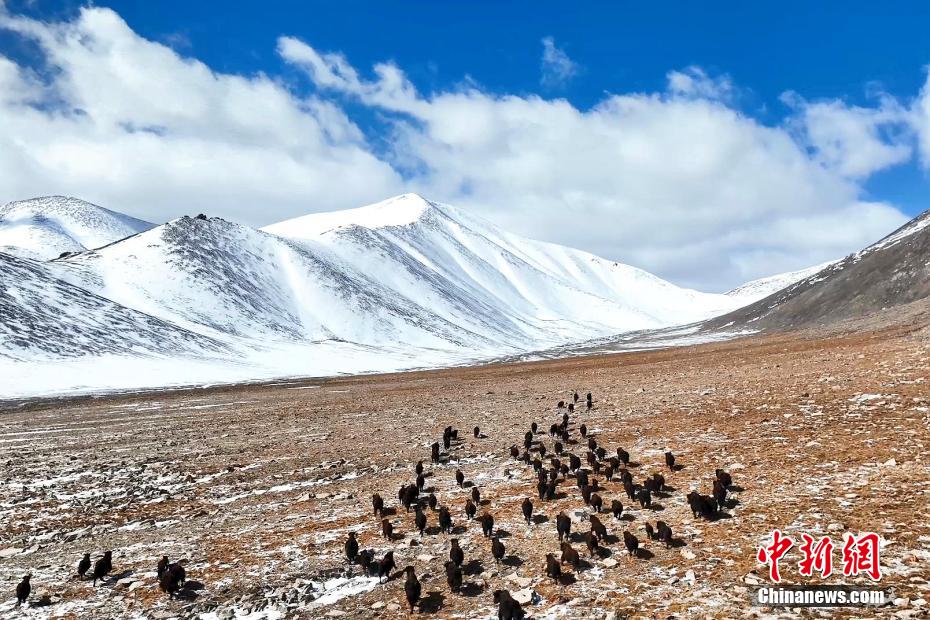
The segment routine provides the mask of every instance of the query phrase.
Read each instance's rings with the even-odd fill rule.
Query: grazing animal
[[[671,528],[663,521],[657,521],[656,527],[657,533],[657,539],[665,543],[666,548],[670,548],[674,542]]]
[[[651,494],[648,488],[643,488],[637,493],[637,498],[642,508],[645,509],[651,508]]]
[[[427,518],[425,513],[418,507],[416,508],[415,521],[415,525],[419,532],[422,538],[427,525]]]
[[[616,451],[618,457],[623,464],[625,466],[629,465],[630,459],[630,455],[627,451],[620,447],[618,447]]]
[[[590,505],[595,513],[599,513],[602,509],[603,501],[599,494],[595,493],[591,495],[590,501]]]
[[[388,551],[378,565],[377,574],[380,583],[381,578],[384,577],[390,579],[391,572],[396,568],[393,551]]]
[[[559,542],[563,542],[563,537],[569,537],[571,528],[571,520],[564,512],[560,512],[556,519],[556,524]]]
[[[451,441],[452,437],[450,428],[447,428],[443,435],[443,445],[444,449],[448,451],[451,446]]]
[[[531,423],[531,437],[536,434],[537,434],[538,429],[538,425],[535,421]]]
[[[513,599],[509,591],[503,590],[498,590],[493,593],[494,598],[494,602],[498,604],[498,620],[524,620],[525,614],[519,602]]]
[[[562,577],[561,567],[560,562],[557,561],[552,553],[548,553],[546,556],[546,575],[557,583],[559,583]]]
[[[359,549],[359,547],[355,532],[349,532],[348,537],[344,545],[345,554],[350,564],[355,562]],[[159,566],[159,578],[161,575],[162,566],[160,561]],[[167,561],[167,557],[163,557],[163,561]]]
[[[633,481],[632,475],[628,469],[623,469],[621,473],[621,482],[624,483],[628,480],[631,484]]]
[[[623,506],[621,500],[612,500],[611,507],[611,511],[615,519],[620,520],[622,515],[623,510]]]
[[[705,496],[693,491],[687,495],[687,500],[694,516],[704,518],[708,520],[716,519],[718,508],[717,502],[714,498]]]
[[[382,517],[384,509],[384,501],[380,495],[376,493],[372,498],[373,512],[376,517]]]
[[[374,558],[374,553],[371,549],[361,550],[358,556],[359,564],[368,576],[372,573]]]
[[[510,453],[511,457],[515,459],[519,459],[520,454],[519,449],[516,445],[512,445],[510,448]]]
[[[480,492],[476,485],[472,488],[471,495],[472,499],[475,503],[476,504],[480,504]]]
[[[31,592],[31,585],[30,583],[31,575],[28,574],[23,577],[21,582],[17,585],[16,589],[17,607],[21,606],[22,604],[26,602]]]
[[[466,517],[470,520],[474,519],[474,518],[477,513],[477,508],[473,501],[469,499],[466,499],[465,510]]]
[[[521,506],[523,515],[528,525],[532,524],[531,523],[533,510],[533,506],[532,502],[529,498],[525,498]]]
[[[404,489],[404,493],[402,503],[407,512],[409,512],[411,507],[415,504],[419,493],[417,485],[411,484]]]
[[[648,521],[645,525],[645,529],[647,537],[647,539],[651,540],[655,539],[655,532],[653,527]]]
[[[570,414],[573,414],[574,412],[575,406],[573,403],[569,403],[568,406],[568,410]]]
[[[558,400],[557,407],[559,409],[561,409],[565,407],[565,405],[564,401],[560,400],[559,402]]]
[[[545,497],[546,500],[551,500],[555,499],[556,487],[556,481],[551,479],[546,488]]]
[[[712,495],[718,505],[724,505],[726,499],[727,493],[727,489],[725,485],[718,479],[714,481]]]
[[[439,521],[440,531],[451,534],[453,530],[453,521],[451,515],[446,507],[441,507],[439,513]]]
[[[586,505],[590,505],[591,501],[592,493],[590,485],[583,485],[580,489],[581,494],[584,501]]]
[[[624,544],[630,556],[633,557],[637,556],[638,552],[639,545],[639,541],[637,537],[628,530],[624,532]]]
[[[614,470],[612,466],[608,465],[605,469],[604,475],[608,482],[611,482],[614,474]]]
[[[451,546],[449,555],[450,559],[456,566],[460,567],[464,561],[464,553],[459,544],[458,539],[451,539]]]
[[[425,484],[425,477],[423,474],[419,474],[416,478],[416,486],[419,491],[423,491]]]
[[[580,429],[580,433],[582,437],[583,438],[587,437],[587,428],[585,424],[581,424]]]
[[[159,580],[159,586],[164,592],[168,593],[170,598],[173,598],[175,594],[179,591],[186,580],[186,570],[179,564],[176,563],[168,565]]]
[[[588,448],[589,450],[593,452],[597,450],[597,443],[594,437],[588,437],[588,442],[587,440]]]
[[[423,474],[424,470],[424,468],[422,460],[419,460],[415,466],[415,472],[417,476],[419,476]]]
[[[444,566],[446,571],[447,581],[450,588],[453,592],[458,592],[462,586],[463,578],[461,569],[452,561],[447,561]]]
[[[465,483],[465,478],[464,473],[460,470],[456,470],[455,475],[455,477],[457,484],[460,488],[463,487],[464,481]]]
[[[580,556],[576,550],[567,542],[562,542],[560,546],[561,552],[560,563],[564,564],[567,563],[573,566],[577,570],[580,565]]]
[[[481,520],[482,531],[485,537],[490,537],[494,526],[494,516],[487,512],[482,515]]]
[[[666,483],[664,476],[658,473],[654,473],[653,477],[655,488],[656,493],[662,492],[666,488],[665,481]]]
[[[675,462],[675,457],[671,451],[667,451],[665,454],[665,460],[666,464],[670,470],[674,470]]]
[[[112,551],[106,551],[102,557],[95,562],[92,575],[93,579],[93,585],[96,586],[96,580],[101,580],[112,571]]]
[[[473,430],[474,438],[479,438],[480,434],[480,428],[477,426],[475,426]]]
[[[537,484],[538,497],[541,500],[545,499],[548,487],[547,482],[539,480]]]
[[[732,485],[732,476],[727,472],[721,469],[716,469],[715,472],[716,477],[727,489]]]
[[[499,564],[504,557],[505,553],[505,546],[496,535],[492,541],[492,547],[491,545],[492,555],[495,560],[495,562]]]
[[[581,466],[581,460],[577,455],[571,454],[569,456],[569,463],[571,471],[576,472]]]
[[[157,565],[156,570],[156,574],[158,578],[162,578],[161,577],[167,568],[169,564],[169,560],[168,556],[162,556]]]
[[[542,461],[538,458],[533,460],[533,467],[535,472],[539,472],[542,468]]]
[[[91,564],[90,553],[85,553],[83,557],[79,562],[77,568],[77,572],[81,580],[83,580],[87,571],[90,569]]]
[[[440,463],[440,446],[438,442],[434,442],[431,446],[431,463]]]
[[[625,478],[623,481],[624,490],[630,500],[636,500],[636,491],[634,486],[631,480]]]
[[[588,476],[587,471],[583,470],[579,470],[576,474],[576,479],[577,485],[580,489],[584,487],[589,485],[589,480]]]
[[[435,510],[438,504],[438,501],[434,493],[430,493],[428,497],[428,505],[431,510]]]
[[[558,435],[559,433],[559,425],[554,423],[550,426],[549,433],[550,437],[554,437]]]
[[[590,555],[593,556],[597,554],[599,541],[597,535],[592,531],[585,533],[584,539]]]
[[[604,539],[608,538],[608,533],[606,528],[597,516],[591,515],[589,520],[591,524],[591,530],[595,532],[599,538]]]
[[[411,612],[413,611],[413,607],[417,604],[421,595],[422,587],[415,574],[413,566],[408,566],[404,569],[406,574],[406,579],[404,587],[406,599],[408,603]]]
[[[554,450],[557,455],[561,455],[563,453],[564,449],[563,445],[560,441],[556,441],[554,444]]]
[[[392,540],[393,532],[393,526],[389,520],[383,518],[382,523],[382,533],[384,537],[388,540]]]
[[[541,441],[538,448],[538,450],[540,457],[545,457],[546,451],[547,451],[545,446]]]
[[[577,403],[579,399],[579,396],[577,392],[574,392],[573,397],[574,404],[575,403]]]

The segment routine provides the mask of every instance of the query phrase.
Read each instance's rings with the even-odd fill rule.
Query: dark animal
[[[635,535],[628,531],[624,531],[624,544],[630,556],[634,557],[638,554],[639,542],[638,538]]]
[[[415,472],[417,476],[419,476],[423,474],[424,470],[424,468],[422,460],[418,461],[415,467]]]
[[[512,458],[517,459],[518,459],[520,455],[519,449],[516,445],[512,445],[510,449],[510,454]]]
[[[449,512],[446,507],[441,507],[439,513],[439,521],[440,531],[451,534],[453,529],[453,521]]]
[[[663,521],[657,521],[656,527],[657,533],[657,539],[665,543],[666,547],[670,548],[674,542],[671,528]]]
[[[603,500],[597,493],[591,495],[590,504],[592,508],[595,513],[599,513],[602,510]]]
[[[576,550],[567,542],[562,542],[560,546],[561,552],[560,563],[567,563],[573,566],[577,570],[580,565],[580,556]]]
[[[415,574],[414,567],[408,566],[404,569],[406,574],[406,579],[404,587],[405,595],[411,612],[413,611],[413,607],[417,604],[421,595],[422,587]]]
[[[620,520],[622,515],[623,510],[623,506],[621,500],[612,500],[611,507],[611,511],[615,519]]]
[[[718,479],[714,481],[713,487],[713,491],[712,495],[718,505],[722,505],[725,503],[727,494],[727,487]]]
[[[545,497],[546,500],[551,500],[555,499],[556,485],[556,481],[551,479],[546,488]]]
[[[480,504],[480,492],[476,485],[472,488],[471,495],[472,499],[475,503],[476,504]]]
[[[575,403],[577,403],[579,399],[579,396],[577,392],[574,392],[573,397],[574,404]]]
[[[564,401],[560,400],[557,404],[557,408],[560,409],[564,408],[565,404]]]
[[[431,493],[428,497],[428,505],[431,510],[435,510],[438,504],[438,501],[435,495],[436,494]]]
[[[531,437],[536,434],[537,434],[538,429],[538,425],[535,421],[531,423]]]
[[[463,486],[465,480],[465,476],[461,470],[456,470],[455,474],[455,478],[458,486],[461,487]]]
[[[355,532],[350,532],[344,546],[345,554],[350,564],[355,562],[359,549],[358,543]],[[161,561],[159,564],[159,569],[161,569]],[[167,560],[166,556],[163,561]],[[162,574],[159,571],[159,576]]]
[[[637,493],[637,498],[642,508],[647,509],[651,507],[651,494],[649,489],[643,488]]]
[[[419,532],[422,538],[427,525],[427,518],[425,513],[417,506],[415,517],[415,525]]]
[[[617,456],[624,465],[629,465],[630,459],[630,455],[627,451],[622,448],[618,447],[616,453],[617,451]]]
[[[106,551],[102,557],[95,562],[92,575],[93,579],[93,585],[96,586],[96,580],[102,580],[112,569],[112,551]]]
[[[573,414],[574,412],[575,406],[573,403],[569,403],[568,406],[568,410],[570,414]]]
[[[541,501],[545,498],[548,486],[547,482],[541,480],[537,482],[537,486],[538,496]]]
[[[393,551],[388,551],[383,558],[378,564],[377,571],[377,575],[380,581],[382,577],[389,579],[392,571],[396,568]]]
[[[577,471],[581,466],[581,460],[577,455],[571,454],[569,456],[569,463],[571,471]]]
[[[589,520],[591,524],[591,530],[595,532],[598,537],[602,539],[606,539],[608,537],[608,533],[606,528],[597,516],[591,515]]]
[[[564,449],[563,445],[560,441],[556,441],[554,444],[554,450],[556,454],[560,455],[562,454]]]
[[[731,475],[727,472],[721,469],[716,469],[715,472],[716,478],[727,488],[733,485]]]
[[[586,484],[581,487],[580,490],[583,500],[587,506],[591,504],[592,491],[590,486]]]
[[[461,589],[463,578],[461,569],[452,561],[445,562],[445,567],[448,585],[453,592],[457,592]]]
[[[509,592],[505,590],[499,590],[494,592],[494,601],[498,606],[498,620],[524,620],[525,614],[521,606],[517,601],[513,599]]]
[[[655,538],[655,532],[653,527],[648,521],[645,525],[645,529],[647,537],[647,539],[652,540]]]
[[[581,424],[580,429],[580,434],[584,439],[587,435],[587,428],[585,424]]]
[[[592,531],[586,533],[584,537],[587,548],[588,548],[589,554],[593,556],[597,554],[599,541],[598,536]]]
[[[431,446],[431,463],[440,463],[440,446],[438,442],[434,442]]]
[[[159,580],[159,587],[172,598],[179,591],[186,580],[186,570],[179,564],[176,563],[168,565]]]
[[[583,470],[579,470],[576,474],[576,482],[579,489],[589,485],[589,480],[588,476],[587,471]]]
[[[717,502],[714,498],[705,496],[693,491],[687,495],[687,500],[694,516],[704,518],[708,520],[716,519],[718,508]]]
[[[546,556],[546,573],[547,577],[552,578],[556,583],[560,582],[562,575],[560,562],[557,561],[552,553],[548,553]]]
[[[417,485],[413,484],[405,487],[403,491],[403,495],[402,504],[408,513],[410,509],[416,502],[419,492]]]
[[[614,474],[614,468],[608,465],[605,470],[604,474],[606,479],[610,482],[611,482]]]
[[[528,525],[530,525],[532,517],[533,510],[533,506],[532,502],[529,498],[525,498],[521,506],[523,515]]]
[[[156,571],[157,577],[159,580],[167,568],[169,564],[169,560],[168,556],[162,556],[157,565]]]
[[[393,532],[393,526],[389,520],[385,519],[382,522],[382,533],[384,537],[388,540],[392,540]]]
[[[374,494],[372,498],[373,511],[375,516],[378,517],[383,516],[384,506],[384,502],[382,498],[379,494]]]
[[[559,433],[559,425],[558,425],[554,423],[550,426],[549,433],[550,437],[554,437],[558,435]]]
[[[490,537],[494,526],[494,516],[487,512],[482,515],[481,520],[482,531],[485,537]]]
[[[559,542],[562,542],[563,538],[570,536],[571,524],[571,520],[564,512],[560,512],[556,519],[556,524]]]
[[[499,564],[504,557],[505,553],[505,547],[498,537],[494,537],[492,541],[492,547],[491,545],[492,555],[495,560],[495,562]]]
[[[480,434],[480,428],[477,426],[475,426],[473,430],[474,438],[479,438]]]
[[[358,556],[359,564],[368,576],[371,574],[373,567],[373,563],[374,553],[371,549],[366,549],[361,551]]]
[[[423,474],[419,474],[416,478],[416,486],[418,490],[422,491],[425,485],[425,477]]]
[[[27,574],[23,577],[21,582],[17,585],[16,589],[17,607],[21,606],[22,604],[26,602],[31,592],[31,586],[30,582],[31,576]]]
[[[80,579],[83,580],[87,571],[90,569],[91,564],[90,553],[85,553],[83,557],[79,562],[77,567],[77,571]]]
[[[477,513],[477,508],[473,501],[469,499],[466,499],[465,510],[465,514],[469,520],[475,519],[474,518]]]
[[[665,454],[665,460],[666,464],[670,470],[673,470],[675,465],[675,457],[671,451],[667,451]]]
[[[460,567],[464,561],[464,553],[459,544],[458,539],[451,539],[451,546],[449,556],[451,561],[458,567]]]
[[[636,499],[636,491],[634,486],[630,479],[624,479],[623,484],[625,492],[629,499],[634,500]]]

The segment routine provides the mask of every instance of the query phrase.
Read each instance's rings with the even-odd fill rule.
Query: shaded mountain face
[[[711,329],[736,326],[757,329],[778,329],[808,327],[874,314],[930,296],[930,210],[876,243],[825,268],[767,297],[735,311],[708,321],[704,326]]]
[[[151,228],[153,224],[73,198],[58,196],[51,196],[9,203],[0,207],[0,252],[38,260],[51,260],[66,252],[72,253],[99,247]]]

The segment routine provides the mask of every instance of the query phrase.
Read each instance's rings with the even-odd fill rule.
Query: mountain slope
[[[835,263],[759,301],[707,322],[705,328],[712,329],[744,325],[759,329],[815,326],[874,314],[930,296],[930,211],[927,211],[876,243]]]
[[[38,260],[48,260],[59,257],[63,252],[78,252],[102,246],[153,227],[153,224],[73,198],[58,196],[50,196],[0,205],[0,252]]]

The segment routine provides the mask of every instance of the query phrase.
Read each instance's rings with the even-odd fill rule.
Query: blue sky
[[[694,3],[588,3],[581,9],[554,2],[277,2],[270,5],[239,2],[160,2],[96,2],[94,10],[124,20],[136,44],[165,46],[181,64],[200,61],[218,75],[240,76],[252,83],[265,74],[299,107],[308,99],[327,107],[326,120],[315,110],[314,121],[329,143],[322,153],[285,153],[287,160],[314,168],[312,156],[345,163],[370,183],[370,191],[338,192],[320,182],[295,184],[291,195],[261,193],[241,203],[227,192],[192,194],[186,174],[178,173],[177,192],[140,200],[125,176],[126,189],[106,189],[70,175],[70,181],[39,174],[22,188],[0,186],[0,198],[21,198],[21,191],[76,191],[138,216],[161,219],[189,210],[230,203],[226,216],[255,225],[313,210],[342,208],[395,191],[411,190],[460,204],[523,234],[578,246],[650,269],[679,282],[718,289],[751,276],[807,265],[851,250],[927,207],[927,173],[922,162],[923,121],[917,119],[930,56],[930,4],[898,3],[876,10],[874,3],[733,3],[710,11]],[[21,25],[0,30],[0,55],[57,87],[52,102],[70,101],[100,127],[104,119],[125,129],[138,121],[110,116],[112,105],[87,100],[87,92],[61,76],[114,64],[109,56],[70,61],[87,51],[43,41],[26,22],[52,29],[70,24],[96,38],[123,36],[107,25],[81,23],[82,3],[7,0],[6,9]],[[613,144],[655,121],[657,134],[638,136],[632,144],[664,145],[640,159],[659,162],[694,147],[694,153],[670,170],[658,170],[654,182],[626,193],[632,180],[607,181],[626,172],[631,145],[618,150],[616,167],[609,166]],[[173,127],[178,115],[157,109],[144,115],[164,138],[197,136],[199,157],[221,166],[230,144],[208,141],[210,117]],[[566,161],[538,162],[578,148],[574,162],[593,151],[604,170],[584,164],[559,183],[559,200],[547,201],[552,184],[532,185],[531,179],[566,169]],[[372,70],[379,63],[389,63],[417,95],[399,97]],[[450,130],[474,123],[495,127],[494,140],[482,135],[480,149]],[[357,72],[357,80],[332,79],[326,53],[335,53]],[[795,185],[780,199],[786,207],[756,205],[784,180]],[[743,165],[739,187],[729,187],[727,156]],[[598,233],[564,233],[589,217]],[[695,157],[720,163],[698,174],[689,167]],[[235,113],[268,114],[250,98]],[[483,158],[503,171],[494,179],[479,168]],[[80,140],[104,141],[104,135],[80,129]],[[519,162],[504,156],[518,147],[530,155]],[[766,168],[752,187],[743,187],[745,176]],[[245,135],[252,131],[238,121],[224,130]],[[681,145],[664,133],[680,126]],[[248,206],[277,199],[282,208]],[[682,195],[666,190],[681,177]],[[644,229],[654,231],[651,243],[641,243]],[[707,186],[696,184],[695,175],[715,180]],[[121,144],[127,136],[114,134],[105,139]],[[797,153],[778,143],[789,137]],[[714,139],[733,128],[732,140]],[[648,166],[635,177],[650,179]],[[133,98],[123,90],[108,95]],[[812,227],[829,229],[818,237]]]

